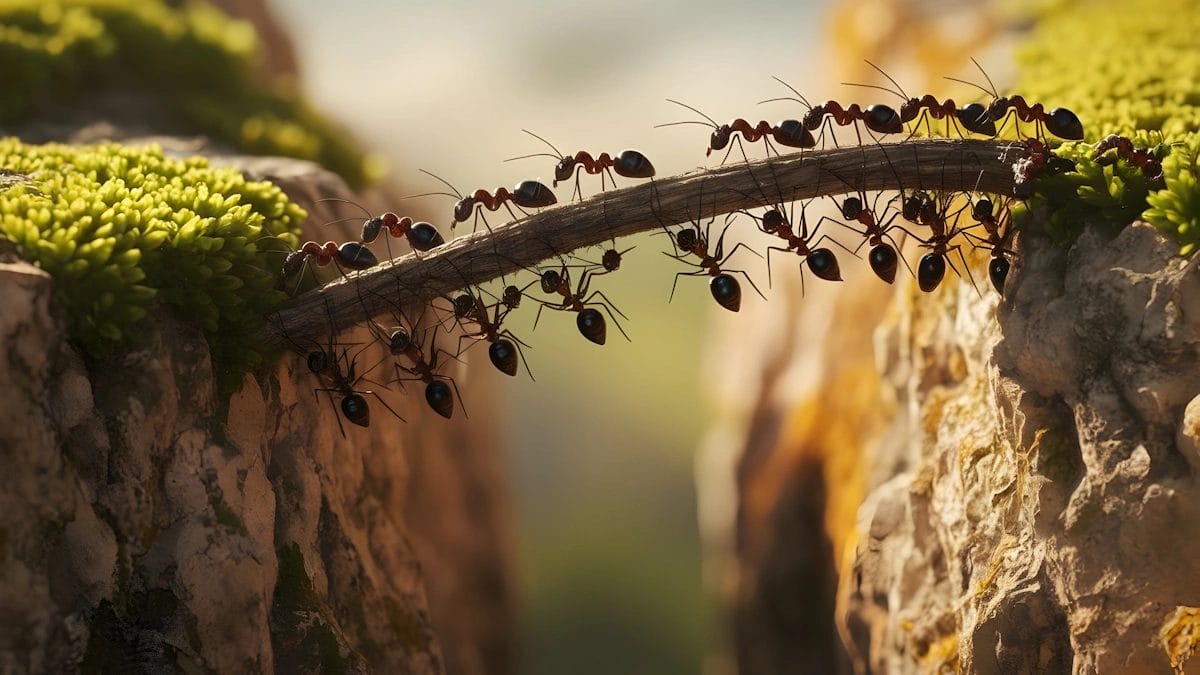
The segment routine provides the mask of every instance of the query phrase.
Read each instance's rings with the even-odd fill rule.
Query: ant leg
[[[766,297],[761,291],[747,272],[743,270],[725,269],[724,273],[741,273],[743,276],[760,297],[765,301]]]
[[[793,249],[789,247],[788,248],[782,247],[768,247],[766,257],[768,270],[769,288],[772,288],[772,279],[770,263],[770,253],[773,251],[779,251],[789,253],[793,251]]]
[[[611,300],[606,297],[602,291],[595,291],[584,300],[583,299],[584,304],[588,304],[591,300],[591,298],[598,296],[619,315],[627,320],[628,318]]]
[[[509,339],[513,342],[518,352],[518,354],[526,370],[532,381],[536,381],[528,365],[527,360],[523,353],[521,346],[531,348],[528,344],[519,339],[516,335],[512,334],[511,331],[505,330],[498,335]]]
[[[354,393],[367,393],[372,395],[390,412],[398,419],[403,422],[407,423],[407,420],[398,414],[379,394],[372,390],[366,390]]]
[[[733,254],[737,252],[740,249],[745,249],[752,253],[761,259],[763,258],[762,254],[747,245],[743,242],[740,242],[731,249],[729,253],[721,258],[722,262],[731,258]]]
[[[319,402],[319,396],[316,392],[325,392],[329,399],[331,407],[333,407],[338,424],[340,432],[343,438],[347,437],[343,426],[341,422],[341,413],[338,409],[337,404],[333,397],[333,392],[341,393],[340,390],[323,388],[321,389],[314,389],[314,395]]]
[[[947,254],[950,250],[954,250],[959,256],[967,277],[979,297],[983,297],[970,272],[969,267],[962,252],[960,244],[946,249]],[[946,260],[960,278],[964,275],[954,265],[950,256],[946,254]]]
[[[611,302],[598,291],[592,295],[600,295],[604,302],[589,303],[585,300],[584,305],[591,304],[600,306],[607,314],[619,331],[628,342],[632,341],[621,325],[619,320],[614,316],[613,311],[624,318],[629,319],[623,315],[613,304],[610,309]]]
[[[678,278],[680,276],[699,276],[708,274],[706,270],[699,271],[681,272],[676,274],[674,280],[668,302],[671,302],[676,289]]]

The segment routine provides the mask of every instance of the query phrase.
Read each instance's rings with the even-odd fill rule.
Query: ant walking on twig
[[[803,149],[815,147],[815,141],[809,131],[797,120],[785,120],[774,126],[765,120],[753,125],[741,117],[723,125],[719,125],[713,119],[694,107],[673,99],[666,99],[670,102],[695,112],[706,119],[708,123],[692,120],[655,125],[655,128],[688,124],[697,124],[713,128],[706,156],[710,155],[714,150],[718,151],[727,148],[734,133],[740,134],[746,141],[752,143],[762,139],[769,152],[779,154],[770,144],[771,139],[783,146]],[[728,158],[730,149],[723,158],[722,165]],[[743,148],[742,153],[745,160],[745,153]]]
[[[352,201],[339,198],[324,198],[318,202],[340,202],[355,206],[368,215],[368,219],[363,223],[360,238],[362,244],[372,243],[385,232],[393,238],[404,238],[415,251],[426,252],[445,243],[443,237],[429,222],[415,222],[409,216],[401,217],[391,211],[375,216],[360,205]],[[346,218],[333,221],[335,223],[352,219]]]
[[[575,184],[573,195],[582,199],[579,177],[579,169],[589,174],[601,175],[601,189],[604,190],[604,179],[606,174],[615,187],[616,183],[612,174],[614,170],[618,175],[631,178],[652,178],[655,174],[655,169],[648,159],[639,151],[629,149],[622,151],[615,159],[605,152],[594,158],[586,151],[580,151],[572,156],[564,155],[546,139],[528,130],[521,130],[545,144],[553,150],[554,154],[539,153],[510,158],[504,161],[511,161],[535,157],[551,157],[557,160],[553,187],[557,187],[558,183],[574,178]]]
[[[961,125],[971,132],[991,137],[996,135],[996,129],[993,119],[986,114],[987,110],[982,104],[972,103],[958,108],[952,99],[939,100],[929,93],[920,98],[909,97],[895,79],[869,60],[864,61],[885,78],[896,88],[892,89],[878,85],[851,83],[842,83],[843,85],[875,89],[896,95],[903,101],[899,109],[900,122],[907,124],[915,121],[910,137],[917,132],[921,123],[925,124],[927,135],[934,136],[928,119],[946,120],[948,137],[951,126]]]
[[[952,77],[946,79],[977,88],[993,98],[986,108],[984,115],[994,121],[1002,121],[998,131],[1002,131],[1010,116],[1015,114],[1019,122],[1035,123],[1034,138],[1044,139],[1043,128],[1056,137],[1067,140],[1080,140],[1084,138],[1083,126],[1077,115],[1068,109],[1059,107],[1047,112],[1041,103],[1028,104],[1023,97],[1018,95],[1002,97],[986,72],[974,57],[971,60],[987,81],[990,89],[966,80]]]
[[[831,130],[830,121],[840,126],[848,126],[853,125],[859,145],[863,144],[858,124],[861,121],[871,133],[886,135],[903,133],[904,129],[900,116],[893,108],[884,104],[871,104],[864,111],[857,103],[844,107],[839,102],[832,100],[814,106],[797,90],[779,77],[771,76],[777,81],[793,93],[794,97],[776,97],[759,102],[793,101],[799,103],[808,109],[801,121],[804,128],[811,133],[820,130],[822,139],[826,130]],[[836,136],[834,142],[836,146]]]
[[[541,208],[553,205],[558,201],[550,188],[535,180],[521,181],[511,193],[504,187],[497,188],[494,194],[481,188],[466,197],[447,181],[427,170],[419,170],[447,186],[452,192],[434,192],[412,195],[406,198],[439,195],[454,197],[458,199],[454,207],[451,229],[475,215],[477,219],[482,217],[482,212],[475,207],[483,207],[490,211],[497,211],[503,205],[515,220],[519,219],[507,204],[511,202],[520,208]],[[485,228],[492,231],[484,217]]]

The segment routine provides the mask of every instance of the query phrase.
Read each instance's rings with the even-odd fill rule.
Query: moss
[[[1109,0],[1081,7],[1068,3],[1053,3],[1038,16],[1037,27],[1018,55],[1021,77],[1016,89],[1029,100],[1070,108],[1083,120],[1087,141],[1095,142],[1112,133],[1133,138],[1138,148],[1153,150],[1163,161],[1165,188],[1149,187],[1138,171],[1121,160],[1116,167],[1101,167],[1091,160],[1086,144],[1065,144],[1057,152],[1076,163],[1076,170],[1040,182],[1029,208],[1047,214],[1049,235],[1060,242],[1073,240],[1085,223],[1117,228],[1141,217],[1180,241],[1182,254],[1192,254],[1200,237],[1200,192],[1196,180],[1196,152],[1200,140],[1200,51],[1193,46],[1200,27],[1200,16],[1191,0]]]
[[[319,663],[319,673],[345,673],[350,671],[352,663],[358,671],[362,661],[360,656],[345,646],[335,631],[334,624],[326,614],[305,567],[304,557],[297,543],[291,542],[278,549],[278,575],[271,612],[271,629],[272,643],[276,656],[276,669],[281,672],[308,672],[313,664]]]
[[[153,0],[10,0],[0,4],[0,62],[5,63],[5,95],[0,101],[0,122],[14,122],[55,106],[61,106],[101,88],[141,89],[162,97],[187,128],[221,138],[246,151],[290,156],[318,161],[356,186],[376,179],[379,170],[341,132],[307,105],[284,81],[265,88],[252,75],[258,47],[253,28],[246,22],[234,21],[206,3],[195,0],[184,3]]]
[[[263,250],[298,244],[299,226],[307,215],[271,183],[247,181],[237,170],[211,168],[205,158],[172,159],[156,147],[25,145],[14,139],[0,139],[0,165],[33,177],[33,187],[20,182],[0,191],[0,233],[15,242],[18,253],[56,277],[56,297],[70,316],[70,337],[95,357],[134,335],[155,301],[176,308],[182,316],[199,324],[208,338],[225,390],[240,382],[240,374],[262,362],[259,348],[247,339],[265,315],[286,297],[276,287],[281,256]]]

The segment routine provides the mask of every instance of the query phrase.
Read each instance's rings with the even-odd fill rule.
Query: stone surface
[[[0,364],[4,406],[0,405],[0,649],[0,672],[62,672],[130,667],[147,672],[507,672],[513,661],[510,505],[491,396],[493,374],[481,367],[454,373],[473,418],[446,421],[428,409],[421,397],[375,389],[408,423],[393,418],[371,394],[371,428],[363,429],[342,420],[334,399],[308,369],[303,355],[291,354],[260,379],[247,376],[224,410],[215,390],[213,365],[200,331],[159,311],[136,346],[86,363],[65,339],[65,323],[52,302],[53,279],[23,262],[0,266],[0,330],[7,356]],[[284,187],[313,212],[312,228],[332,219],[320,197],[354,198],[337,179],[306,162],[257,160],[249,169],[286,176]],[[380,349],[352,352],[359,363],[382,363]],[[337,337],[337,344],[367,340],[361,335]]]

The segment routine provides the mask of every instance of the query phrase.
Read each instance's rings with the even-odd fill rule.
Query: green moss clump
[[[295,248],[306,213],[271,183],[248,181],[236,170],[211,168],[205,158],[171,159],[159,147],[132,148],[111,144],[93,146],[25,145],[14,139],[0,139],[0,167],[30,177],[32,184],[20,180],[0,189],[0,234],[16,243],[18,253],[55,276],[57,299],[69,312],[71,337],[95,356],[133,334],[155,300],[177,308],[182,316],[199,324],[207,335],[224,385],[262,361],[259,350],[247,337],[286,296],[276,289],[281,256],[263,249]]]
[[[339,130],[308,106],[284,81],[265,88],[254,79],[252,70],[259,45],[250,24],[232,20],[204,2],[169,3],[162,0],[7,0],[0,4],[0,61],[5,67],[4,97],[0,98],[0,123],[18,121],[50,105],[66,105],[95,89],[142,89],[163,98],[188,128],[226,140],[245,151],[289,156],[317,161],[354,185],[363,185],[379,177],[378,162],[364,156]]]
[[[1038,18],[1037,28],[1018,55],[1022,76],[1015,90],[1030,100],[1072,109],[1084,123],[1087,141],[1095,142],[1112,133],[1130,137],[1139,148],[1152,149],[1163,161],[1165,188],[1147,185],[1146,177],[1122,161],[1115,167],[1099,165],[1091,159],[1086,145],[1063,144],[1057,154],[1076,162],[1077,171],[1039,181],[1031,208],[1047,211],[1051,236],[1069,242],[1084,224],[1123,225],[1141,217],[1180,241],[1182,254],[1194,253],[1200,234],[1200,193],[1196,180],[1196,150],[1200,125],[1200,51],[1194,45],[1200,30],[1200,14],[1191,0],[1110,0],[1081,6],[1073,3],[1055,3]]]

